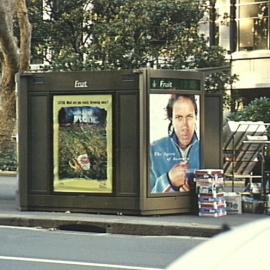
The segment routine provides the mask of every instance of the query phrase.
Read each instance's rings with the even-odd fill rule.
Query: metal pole
[[[232,52],[236,51],[237,43],[237,33],[236,16],[236,0],[230,0],[230,51]]]
[[[210,18],[209,27],[209,40],[210,46],[213,46],[217,45],[216,38],[216,10],[215,8],[216,0],[212,0],[211,2],[210,0],[209,13],[209,20]]]

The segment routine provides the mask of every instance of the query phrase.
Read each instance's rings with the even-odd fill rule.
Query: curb
[[[29,227],[35,227],[53,230],[63,230],[87,232],[100,233],[121,234],[136,235],[159,236],[163,236],[167,235],[176,236],[203,237],[212,237],[224,231],[223,226],[206,225],[196,224],[189,225],[185,224],[179,224],[158,223],[160,224],[144,222],[137,223],[126,221],[125,222],[113,221],[84,220],[78,220],[77,218],[71,217],[56,218],[56,217],[51,218],[31,215],[8,215],[0,214],[0,225],[6,226]]]
[[[17,172],[15,171],[1,171],[0,169],[0,176],[7,176],[16,177],[17,176]]]

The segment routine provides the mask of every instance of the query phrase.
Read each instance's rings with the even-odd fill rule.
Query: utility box
[[[25,73],[17,75],[18,148],[18,170],[19,184],[18,201],[20,210],[66,211],[96,213],[118,213],[139,215],[168,214],[191,212],[196,205],[192,184],[192,174],[195,169],[206,168],[222,168],[221,147],[222,100],[220,95],[206,95],[203,88],[204,74],[199,72],[143,69],[139,70],[80,72]],[[184,184],[174,185],[170,165],[177,166],[183,162],[187,173]],[[192,100],[191,112],[178,112],[173,103],[183,95],[182,100]],[[175,142],[184,147],[185,151],[172,149],[165,145],[174,137]],[[180,121],[185,121],[186,130],[190,121],[191,131],[186,131],[184,135],[180,135]],[[193,151],[193,157],[188,156]]]

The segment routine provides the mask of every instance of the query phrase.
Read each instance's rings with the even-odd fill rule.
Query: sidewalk
[[[38,227],[53,229],[61,229],[78,230],[92,232],[127,234],[146,235],[174,235],[191,236],[210,237],[228,228],[233,228],[263,218],[269,218],[269,216],[264,214],[253,214],[229,215],[217,218],[207,217],[201,217],[193,215],[183,214],[159,216],[136,216],[97,214],[74,213],[30,211],[22,211],[18,210],[15,199],[15,195],[17,184],[17,178],[13,175],[6,175],[0,174],[0,225],[15,226]]]

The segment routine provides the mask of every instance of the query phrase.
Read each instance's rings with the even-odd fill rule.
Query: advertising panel
[[[54,173],[54,191],[59,192],[67,192],[112,193],[112,96],[110,95],[61,95],[53,97],[53,135]]]
[[[183,192],[190,192],[194,187],[194,174],[195,170],[200,168],[201,163],[200,144],[200,95],[184,94],[173,94],[167,93],[165,94],[150,94],[149,98],[150,112],[149,120],[150,124],[150,144],[149,155],[150,166],[149,171],[150,185],[150,193]]]

